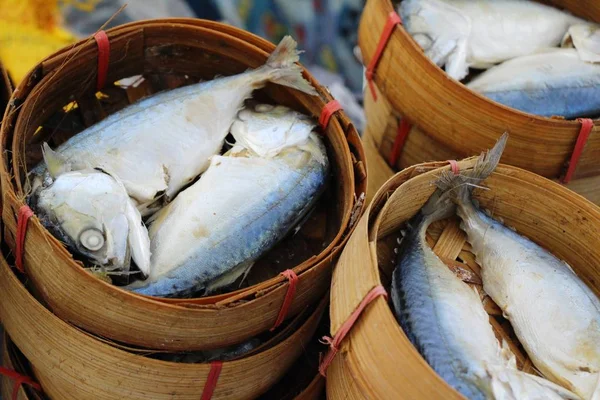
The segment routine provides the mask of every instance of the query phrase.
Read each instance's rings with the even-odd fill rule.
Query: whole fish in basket
[[[532,54],[545,49],[559,46],[571,26],[576,25],[590,25],[586,21],[552,7],[530,0],[403,0],[399,6],[399,13],[408,32],[423,49],[428,57],[439,66],[444,66],[448,75],[457,80],[463,79],[469,73],[469,68],[486,69],[494,65],[513,58]]]
[[[134,282],[125,288],[141,294],[164,297],[185,296],[195,293],[208,294],[219,288],[228,286],[247,273],[255,261],[287,235],[310,211],[324,189],[329,169],[328,157],[322,140],[313,130],[315,126],[312,120],[301,114],[280,106],[258,105],[255,110],[242,110],[231,131],[237,144],[223,156],[213,156],[208,169],[197,182],[179,194],[175,200],[153,216],[149,231],[151,243],[151,264],[147,280]]]

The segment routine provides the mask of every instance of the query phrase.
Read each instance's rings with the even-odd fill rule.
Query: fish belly
[[[468,62],[475,68],[489,66],[516,57],[534,53],[539,50],[558,46],[570,25],[584,21],[554,8],[531,1],[508,0],[498,1],[445,1],[460,9],[471,21],[471,32],[469,38],[469,53]]]
[[[600,370],[600,302],[593,292],[572,272],[568,265],[537,245],[469,206],[459,208],[459,214],[464,221],[463,225],[478,261],[482,267],[482,276],[485,290],[500,307],[511,323],[517,336],[535,365],[547,378],[588,399],[597,388]]]
[[[210,167],[197,183],[180,194],[177,198],[151,226],[152,262],[150,277],[137,292],[155,296],[178,296],[205,289],[209,283],[239,266],[256,260],[286,235],[295,224],[308,210],[324,187],[326,171],[325,166],[313,160],[299,170],[279,160],[271,159],[218,156],[213,159]]]

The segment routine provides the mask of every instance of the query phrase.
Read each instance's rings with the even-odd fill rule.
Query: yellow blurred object
[[[24,75],[42,59],[63,47],[74,42],[77,38],[59,26],[60,16],[58,0],[0,0],[0,59],[17,85]]]

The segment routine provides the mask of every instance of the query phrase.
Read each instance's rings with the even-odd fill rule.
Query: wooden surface
[[[483,191],[477,190],[475,195],[483,208],[491,211],[493,215],[570,264],[581,279],[600,296],[600,250],[596,244],[600,229],[600,209],[582,197],[547,179],[517,168],[501,164],[494,174],[483,183],[491,190]],[[398,324],[387,302],[379,297],[367,308],[342,344],[340,352],[330,370],[327,385],[328,396],[332,399],[392,398],[399,399],[430,398],[458,399],[463,398],[445,383],[429,366],[410,342]],[[417,212],[434,190],[432,182],[442,168],[449,169],[446,163],[427,163],[408,168],[392,177],[374,197],[346,247],[334,271],[330,309],[333,333],[335,333],[369,291],[381,283],[388,289],[395,258],[393,250],[402,225]],[[452,220],[433,225],[429,230],[429,242],[450,267],[478,288],[478,267],[456,222]],[[491,316],[490,320],[498,336],[508,339],[522,369],[533,372],[530,364],[512,333],[511,329],[491,300],[482,296],[485,308]],[[461,170],[472,167],[474,158],[459,162]]]
[[[333,171],[330,188],[322,199],[315,214],[297,235],[281,244],[261,260],[261,268],[254,268],[249,280],[252,285],[230,293],[195,299],[161,299],[135,295],[95,278],[82,269],[60,243],[44,229],[37,218],[30,219],[25,245],[25,270],[37,289],[52,310],[63,319],[101,336],[132,345],[151,349],[180,350],[216,348],[243,341],[273,327],[288,287],[287,281],[277,273],[291,267],[301,279],[289,314],[289,318],[320,299],[329,286],[331,267],[352,230],[351,216],[362,214],[363,206],[355,202],[367,189],[365,156],[357,132],[343,113],[336,113],[324,135]],[[57,145],[87,126],[142,96],[202,79],[211,79],[217,74],[234,74],[263,64],[275,45],[232,27],[204,20],[169,19],[134,23],[110,30],[111,52],[108,82],[136,74],[144,74],[147,83],[136,89],[123,90],[112,85],[103,90],[104,95],[100,100],[95,96],[96,46],[93,41],[83,41],[70,50],[63,50],[43,61],[22,83],[14,97],[15,105],[7,109],[1,135],[3,161],[0,170],[3,186],[5,239],[14,252],[17,213],[23,202],[26,171],[40,159],[40,143],[44,140]],[[256,98],[283,104],[317,117],[331,97],[311,76],[305,73],[320,93],[317,97],[309,96],[272,85],[257,93]],[[62,106],[77,100],[77,108],[65,113]],[[294,259],[285,260],[285,254],[295,253]]]
[[[401,168],[419,163],[450,158],[458,159],[476,154],[492,146],[503,132],[508,131],[511,137],[501,162],[529,170],[550,178],[559,178],[564,171],[566,162],[570,159],[581,125],[576,121],[539,117],[516,111],[493,102],[471,91],[460,83],[450,78],[428,59],[402,26],[395,28],[377,67],[374,80],[389,106],[394,112],[393,116],[384,111],[378,112],[372,111],[367,97],[365,106],[368,126],[379,125],[379,129],[371,129],[377,146],[381,146],[385,156],[389,154],[390,144],[395,137],[395,128],[386,122],[391,118],[405,117],[420,129],[411,133],[405,147],[400,163]],[[368,0],[364,9],[359,30],[359,43],[365,65],[370,62],[389,14],[394,10],[390,0]],[[595,126],[577,167],[576,179],[600,175],[600,126]],[[592,1],[563,0],[551,2],[593,20],[600,20],[600,3]],[[374,106],[387,108],[384,102]],[[593,198],[600,203],[600,198],[594,193]],[[600,187],[600,180],[593,184]],[[380,120],[372,123],[373,118]]]

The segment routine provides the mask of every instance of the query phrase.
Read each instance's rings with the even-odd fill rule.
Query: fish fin
[[[315,89],[302,75],[303,68],[298,64],[300,51],[297,50],[297,42],[289,35],[283,38],[266,62],[266,66],[270,71],[270,81],[278,84],[296,89],[311,95],[316,95],[317,93]]]
[[[71,171],[71,166],[63,156],[57,152],[51,149],[47,142],[44,142],[42,146],[42,152],[44,160],[51,177],[54,179],[58,176],[64,173]]]
[[[578,24],[570,27],[562,40],[561,47],[566,48],[570,48],[574,47],[577,51],[581,60],[587,62],[596,63],[600,62],[600,30],[597,25],[589,24]]]
[[[590,400],[600,400],[600,373],[599,373],[595,388],[594,389]]]
[[[467,56],[468,46],[467,39],[461,39],[457,44],[452,52],[448,56],[447,61],[445,66],[445,70],[448,75],[453,78],[460,81],[468,75],[469,70],[469,66],[467,62]]]
[[[496,168],[501,158],[508,139],[508,133],[505,132],[500,138],[492,149],[481,154],[477,160],[473,168],[455,175],[450,171],[444,171],[436,182],[437,187],[449,197],[463,201],[467,199],[475,186],[476,187],[491,174]]]
[[[148,231],[142,220],[140,212],[134,206],[133,202],[128,201],[126,210],[128,222],[128,245],[131,252],[132,258],[145,278],[150,274],[150,258],[151,254],[150,249],[150,241]]]
[[[250,261],[242,263],[213,280],[207,283],[205,290],[205,295],[209,295],[218,289],[232,285],[240,276],[244,276],[242,282],[246,277],[253,265],[255,261]]]
[[[581,399],[579,396],[568,390],[545,379],[515,369],[504,367],[487,368],[491,378],[491,384],[492,398],[501,399],[507,399],[526,398],[532,400],[560,400],[565,399],[574,400]]]

